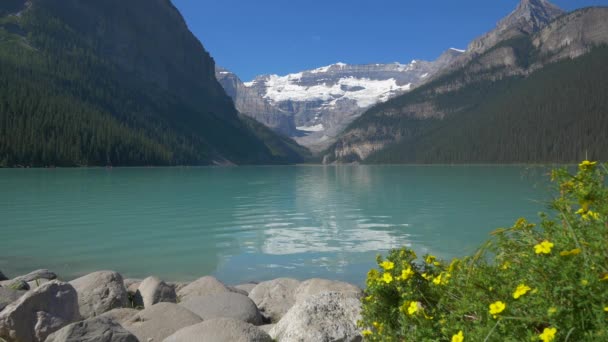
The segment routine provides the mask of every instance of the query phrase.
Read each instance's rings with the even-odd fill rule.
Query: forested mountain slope
[[[255,132],[239,118],[232,102],[215,78],[215,63],[200,43],[189,31],[182,17],[169,0],[97,0],[10,0],[0,3],[0,137],[0,166],[167,165],[245,164],[297,162],[303,160],[291,142],[275,135],[269,130],[260,135],[260,128]],[[272,137],[272,143],[261,140],[260,136]],[[282,148],[269,148],[278,143]]]
[[[608,8],[588,8],[560,16],[533,34],[522,33],[499,42],[473,58],[463,66],[441,76],[409,93],[372,108],[350,126],[332,147],[324,153],[324,162],[415,163],[469,163],[566,162],[575,161],[588,155],[593,158],[606,159],[608,155],[608,138],[606,134],[608,115],[608,105],[605,94],[608,89],[607,49],[608,37]]]

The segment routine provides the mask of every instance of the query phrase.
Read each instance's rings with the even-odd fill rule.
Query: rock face
[[[353,298],[348,297],[340,293],[329,292],[310,297],[305,300],[294,305],[284,317],[271,329],[269,333],[273,339],[283,342],[318,341],[361,341],[362,337],[356,323],[360,318],[360,302]]]
[[[194,281],[179,290],[177,294],[182,301],[186,300],[190,297],[203,297],[209,295],[227,292],[231,292],[231,290],[224,284],[218,280],[214,277],[210,276],[205,276]]]
[[[29,273],[25,275],[19,276],[9,280],[2,281],[0,284],[2,286],[20,290],[28,290],[32,287],[37,287],[41,284],[49,280],[52,280],[57,278],[56,274],[48,270],[44,269],[40,269]]]
[[[283,315],[295,304],[295,292],[301,282],[297,280],[289,278],[280,278],[264,282],[259,284],[250,292],[249,297],[252,299],[264,316],[272,322],[276,322],[280,320]]]
[[[0,337],[10,342],[43,342],[48,335],[80,319],[80,315],[78,311],[78,300],[76,290],[68,283],[53,281],[27,293],[0,312]]]
[[[349,297],[359,299],[363,296],[363,291],[358,287],[348,283],[315,278],[304,281],[300,284],[295,291],[295,301],[298,302],[305,300],[310,297],[319,294],[327,292],[337,292],[342,294],[346,297]]]
[[[91,318],[102,314],[116,308],[122,308],[127,306],[127,292],[125,288],[122,276],[116,272],[110,271],[100,271],[82,277],[69,282],[76,290],[78,294],[78,301],[81,315],[86,318]]]
[[[176,304],[170,303],[159,303],[143,310],[130,319],[123,323],[123,327],[135,335],[140,341],[153,342],[163,341],[167,337],[179,330],[186,327],[202,322],[202,320],[199,316],[184,308]]]
[[[255,304],[249,297],[238,293],[225,292],[201,297],[190,297],[179,304],[189,310],[198,315],[204,320],[216,318],[232,318],[256,325],[263,324],[262,316]]]
[[[8,279],[0,270],[0,281],[3,281],[8,280]]]
[[[224,318],[210,320],[182,329],[165,339],[164,342],[272,342],[272,338],[265,332],[257,327],[247,323],[237,320]]]
[[[226,91],[233,99],[238,110],[275,130],[295,139],[299,143],[315,151],[319,151],[333,142],[336,135],[340,133],[346,126],[363,113],[366,108],[408,91],[447,66],[463,52],[456,49],[450,49],[434,62],[415,60],[408,64],[395,63],[391,64],[348,65],[341,62],[320,68],[282,76],[274,75],[262,75],[247,83],[241,82],[236,75],[224,69],[216,69],[216,76]]]
[[[243,291],[247,293],[247,295],[259,284],[255,283],[247,283],[245,284],[241,284],[234,286],[235,288]]]
[[[174,288],[168,285],[163,281],[156,277],[149,277],[142,281],[138,288],[138,292],[141,297],[144,307],[150,307],[155,304],[162,302],[176,303],[177,299],[176,294]]]
[[[46,340],[46,342],[80,342],[84,341],[89,342],[138,342],[137,337],[126,330],[116,322],[107,317],[98,317],[76,323],[71,324],[52,334]]]
[[[25,291],[21,291],[12,289],[10,288],[0,287],[0,311],[1,311],[9,304],[15,301],[21,297],[22,295],[26,293]]]

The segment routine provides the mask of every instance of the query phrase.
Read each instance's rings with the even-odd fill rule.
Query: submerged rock
[[[202,297],[192,297],[178,304],[198,315],[204,320],[216,318],[231,318],[250,323],[255,325],[259,325],[263,323],[263,318],[255,304],[250,298],[244,295],[237,293],[225,292]]]
[[[71,324],[52,334],[46,340],[46,342],[127,342],[138,342],[137,337],[125,329],[120,325],[108,317],[97,317],[76,323]]]
[[[92,273],[69,282],[76,290],[78,294],[78,301],[81,315],[85,318],[91,318],[102,314],[113,309],[126,307],[128,300],[127,292],[124,286],[123,278],[119,273],[111,271],[101,271]]]
[[[249,295],[265,317],[272,322],[276,322],[280,320],[283,315],[295,304],[295,292],[301,282],[295,279],[287,278],[280,278],[263,282],[252,289]]]
[[[227,318],[213,319],[182,329],[165,339],[164,342],[272,342],[272,338],[265,332],[254,325],[238,320]]]
[[[52,281],[24,294],[21,298],[6,307],[0,314],[0,337],[10,342],[43,342],[48,335],[80,319],[78,308],[78,300],[76,290],[69,284],[56,281]]]
[[[362,337],[356,323],[360,318],[361,306],[359,300],[347,296],[341,293],[330,292],[315,295],[295,304],[289,311],[269,332],[270,336],[276,340],[283,342],[322,341],[339,341],[350,342],[361,341]]]
[[[156,342],[161,341],[182,328],[202,322],[201,318],[184,307],[171,303],[158,303],[137,313],[135,316],[123,323],[123,327],[135,335],[140,341],[151,342]]]

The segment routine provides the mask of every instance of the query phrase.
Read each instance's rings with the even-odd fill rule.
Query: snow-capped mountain
[[[224,69],[218,69],[216,73],[217,78],[234,100],[238,110],[279,131],[292,137],[301,144],[315,150],[320,150],[332,143],[337,135],[351,122],[363,113],[369,107],[409,91],[448,65],[464,51],[450,48],[438,59],[434,62],[415,60],[407,64],[396,63],[384,64],[351,65],[340,63],[282,76],[276,75],[262,75],[249,82],[243,83],[233,74]],[[283,122],[290,119],[293,124]]]

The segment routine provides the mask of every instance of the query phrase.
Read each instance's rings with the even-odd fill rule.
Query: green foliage
[[[560,195],[551,202],[552,215],[541,214],[539,227],[521,218],[510,228],[496,230],[493,237],[473,255],[445,264],[429,254],[418,263],[415,253],[407,248],[391,251],[386,259],[378,258],[379,270],[373,269],[368,274],[366,296],[363,300],[363,319],[361,323],[367,340],[374,341],[561,341],[608,341],[608,227],[608,190],[604,179],[608,172],[605,166],[586,161],[579,165],[579,172],[572,175],[565,169],[556,170],[551,174]]]

